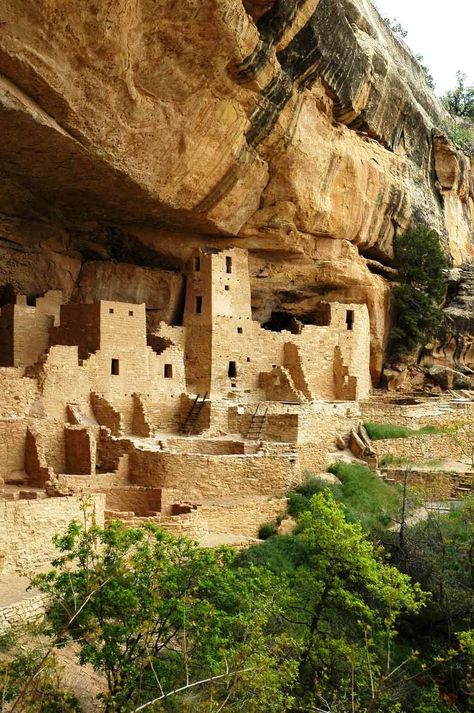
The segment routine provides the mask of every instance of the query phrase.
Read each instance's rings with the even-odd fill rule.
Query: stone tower
[[[236,388],[240,370],[244,368],[246,337],[250,338],[252,326],[251,315],[251,299],[247,252],[239,249],[199,251],[190,262],[187,272],[187,284],[184,321],[186,335],[185,342],[185,358],[187,386],[191,392],[212,396],[224,396]]]

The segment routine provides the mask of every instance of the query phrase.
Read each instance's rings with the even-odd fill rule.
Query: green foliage
[[[445,298],[447,283],[443,272],[446,267],[446,259],[442,249],[438,235],[422,225],[404,234],[395,237],[394,246],[395,266],[398,270],[399,284],[392,289],[392,298],[394,309],[394,324],[390,338],[390,350],[393,356],[413,351],[416,347],[425,345],[440,329],[443,319],[443,313],[439,306]]]
[[[186,694],[170,693],[192,681],[208,680],[192,694],[192,711],[209,710],[209,702],[227,701],[238,707],[239,702],[250,697],[253,703],[245,708],[251,712],[284,711],[290,701],[286,693],[293,674],[292,663],[281,658],[279,637],[265,637],[268,621],[278,613],[276,598],[281,585],[270,573],[253,568],[248,572],[233,566],[237,554],[227,549],[203,549],[187,539],[176,539],[151,525],[139,529],[127,528],[115,521],[104,529],[96,527],[85,530],[78,522],[72,522],[64,535],[55,539],[61,554],[53,563],[54,570],[37,578],[36,585],[52,597],[53,605],[48,615],[52,636],[64,638],[64,632],[79,643],[80,664],[90,664],[107,679],[108,692],[102,696],[105,711],[132,711],[138,705],[155,698],[162,700],[157,710],[186,710]]]
[[[295,692],[300,707],[315,705],[314,691],[324,700],[333,697],[348,699],[353,677],[358,681],[356,696],[359,708],[366,710],[369,703],[376,711],[375,703],[379,694],[378,690],[371,690],[370,678],[382,679],[382,652],[390,639],[394,636],[394,624],[402,611],[417,612],[422,605],[423,597],[418,587],[412,588],[408,578],[384,562],[381,551],[364,538],[360,524],[347,523],[344,508],[336,503],[330,492],[315,494],[310,500],[310,510],[301,516],[299,531],[295,536],[306,552],[306,563],[297,568],[291,580],[288,618],[295,622],[294,636],[298,639],[300,654],[298,683]]]
[[[422,651],[425,659],[426,681],[419,707],[415,708],[416,713],[471,710],[470,701],[472,694],[472,668],[474,661],[474,639],[472,630],[474,591],[474,499],[471,498],[455,509],[444,515],[433,511],[427,519],[409,528],[404,549],[399,555],[405,569],[423,588],[431,593],[428,605],[421,615],[412,621],[409,629],[412,644]],[[437,696],[437,691],[445,690],[444,705]],[[448,698],[453,703],[448,706]]]
[[[274,523],[265,523],[260,526],[259,531],[259,539],[266,540],[276,535],[277,533],[277,525]]]
[[[11,630],[1,637],[1,645],[2,657],[0,661],[0,679],[2,687],[1,695],[4,702],[11,703],[17,700],[24,688],[26,680],[31,682],[21,699],[21,706],[17,710],[31,713],[76,713],[80,711],[79,704],[75,696],[64,687],[61,680],[62,671],[58,664],[54,655],[45,656],[46,650],[44,645],[36,644],[27,637],[23,631]]]
[[[460,70],[456,73],[457,81],[456,85],[453,90],[448,91],[442,98],[442,102],[451,115],[455,117],[466,117],[474,120],[474,86],[466,86],[467,75]]]
[[[433,76],[429,68],[425,63],[425,58],[420,54],[415,55],[421,69],[425,77],[426,82],[429,87],[433,90],[435,90],[436,86]]]
[[[348,521],[354,523],[358,522],[365,532],[378,536],[382,533],[397,520],[401,509],[401,492],[399,487],[386,483],[367,467],[355,464],[338,462],[332,465],[329,470],[341,480],[340,493],[336,496],[344,507]]]
[[[392,19],[387,17],[382,17],[383,21],[385,24],[393,33],[398,35],[403,38],[407,37],[408,33],[400,23],[396,19]]]
[[[448,122],[444,122],[441,127],[444,132],[457,147],[468,151],[474,143],[474,129],[463,125],[456,120]]]
[[[425,426],[419,429],[411,429],[402,425],[392,424],[375,423],[366,421],[368,422],[364,422],[364,426],[371,440],[397,439],[402,438],[408,438],[413,436],[422,435],[438,434],[444,432],[444,431],[433,426]]]
[[[398,487],[386,483],[368,468],[356,464],[339,462],[330,466],[329,471],[338,477],[341,483],[337,484],[328,483],[316,478],[309,478],[289,496],[288,512],[295,517],[311,510],[311,499],[313,495],[324,492],[329,492],[337,503],[342,506],[349,522],[359,522],[365,532],[378,536],[398,517],[401,505],[401,495]]]

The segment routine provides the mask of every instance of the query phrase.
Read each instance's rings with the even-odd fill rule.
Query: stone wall
[[[379,458],[390,455],[395,457],[406,458],[412,461],[417,462],[440,460],[447,458],[454,459],[461,459],[466,456],[462,442],[455,436],[448,434],[435,434],[431,435],[421,435],[408,438],[388,439],[373,441],[372,445]]]
[[[41,619],[45,613],[47,601],[47,595],[43,594],[39,594],[25,598],[19,601],[6,606],[0,607],[0,635],[8,631],[9,629],[33,623]]]
[[[145,451],[137,450],[130,454],[130,479],[134,484],[176,489],[190,498],[248,494],[273,494],[286,492],[297,480],[293,463],[289,457],[266,456],[262,454],[254,455],[206,455]]]
[[[51,498],[40,500],[0,501],[0,555],[4,573],[15,572],[26,574],[48,564],[57,552],[52,543],[53,536],[64,531],[71,520],[76,519],[83,521],[84,517],[81,507],[83,500],[78,496],[59,498]],[[91,521],[103,526],[105,497],[99,493],[91,496]]]

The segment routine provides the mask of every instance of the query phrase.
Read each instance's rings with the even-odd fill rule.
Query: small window
[[[352,310],[347,310],[346,313],[346,322],[347,330],[351,331],[353,330],[354,320],[354,311]]]
[[[114,375],[119,375],[119,360],[117,359],[112,358],[111,363],[111,374]]]
[[[109,308],[109,313],[112,314],[114,313],[114,309],[113,308]]]
[[[199,272],[201,268],[201,263],[199,255],[198,257],[195,257],[194,262],[194,268],[195,272]]]
[[[243,332],[243,328],[242,327],[238,327],[237,329],[237,333],[240,334],[244,333]]]
[[[133,316],[134,314],[133,310],[130,310],[128,314],[130,315],[128,316]]]
[[[201,314],[202,312],[202,296],[197,296],[196,299],[195,308],[196,314]]]
[[[230,288],[229,285],[225,285],[224,289],[226,290],[224,291],[229,291]]]
[[[247,362],[250,362],[251,361],[249,356],[248,358],[247,356]]]
[[[229,379],[230,378],[236,378],[237,376],[236,362],[234,361],[229,361],[228,372]]]
[[[226,272],[227,274],[231,274],[232,272],[232,258],[227,256],[226,259]]]
[[[173,376],[173,368],[172,364],[165,364],[164,367],[164,378],[166,378],[171,379]]]

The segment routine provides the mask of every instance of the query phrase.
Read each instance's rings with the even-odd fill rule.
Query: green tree
[[[61,554],[53,563],[54,570],[37,578],[37,586],[53,598],[48,617],[54,642],[72,638],[78,641],[80,664],[89,663],[106,677],[107,690],[102,696],[105,711],[165,710],[216,711],[224,701],[248,712],[285,711],[290,700],[285,692],[290,686],[294,669],[291,659],[283,660],[279,638],[266,636],[270,620],[278,613],[280,583],[271,575],[256,567],[247,572],[233,566],[236,554],[228,549],[203,549],[185,538],[177,539],[150,525],[134,530],[114,521],[104,529],[97,527],[85,529],[77,522],[72,522],[65,535],[55,538]]]
[[[367,540],[359,524],[347,522],[345,508],[336,502],[330,490],[313,495],[308,509],[300,515],[295,536],[273,538],[246,553],[243,558],[287,574],[290,584],[281,621],[282,633],[290,636],[298,657],[298,678],[293,692],[300,710],[319,710],[325,701],[330,710],[378,710],[389,701],[399,675],[411,659],[411,651],[402,659],[393,653],[397,621],[402,612],[418,612],[423,605],[424,597],[419,587],[411,585],[409,578],[384,562],[382,550]]]
[[[394,323],[390,338],[390,352],[394,355],[412,352],[416,348],[425,344],[438,332],[443,320],[443,313],[440,306],[445,297],[447,284],[444,274],[446,259],[441,246],[439,236],[427,227],[419,226],[403,234],[396,236],[394,240],[394,248],[395,266],[398,271],[399,284],[392,289],[392,298],[394,309]]]
[[[347,523],[342,507],[338,507],[330,493],[322,493],[311,498],[311,511],[301,515],[299,537],[307,552],[308,566],[300,569],[296,574],[294,586],[297,598],[293,606],[295,610],[305,614],[305,624],[301,632],[301,654],[299,666],[299,683],[304,694],[321,686],[328,691],[350,691],[367,710],[376,710],[377,700],[383,696],[391,677],[390,644],[395,635],[395,624],[402,611],[418,611],[424,602],[420,587],[412,587],[409,578],[384,562],[381,551],[364,538],[360,525]]]
[[[457,81],[455,88],[449,91],[442,97],[442,101],[447,110],[455,117],[474,119],[474,86],[466,86],[467,75],[460,70],[456,73]]]

